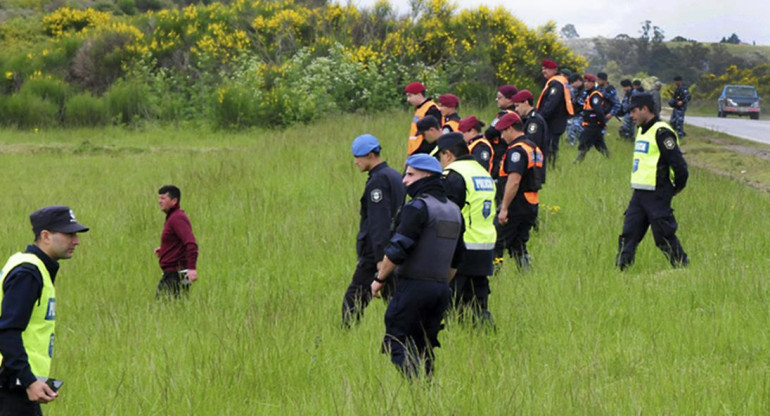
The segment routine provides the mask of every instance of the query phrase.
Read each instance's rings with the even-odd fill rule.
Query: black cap
[[[635,80],[631,83],[635,86],[641,86],[642,84],[643,83],[639,80]]]
[[[422,133],[427,130],[433,127],[438,129],[442,128],[439,122],[435,117],[430,115],[426,115],[425,117],[420,120],[416,123],[417,131],[418,133]]]
[[[627,79],[622,79],[620,83],[622,87],[630,87],[632,85],[631,80]]]
[[[47,230],[53,232],[69,233],[88,232],[89,228],[77,222],[73,211],[67,206],[48,206],[40,209],[30,214],[30,221],[33,229],[33,233],[37,236],[42,230]]]
[[[608,77],[607,73],[603,72],[598,72],[596,75],[597,78],[605,81],[609,78]]]
[[[647,93],[641,93],[632,96],[630,100],[630,109],[636,108],[647,107],[650,111],[654,111],[655,107],[654,101],[652,95]]]
[[[440,136],[437,141],[437,152],[452,148],[460,143],[466,143],[464,139],[464,134],[457,132],[450,132],[452,133],[447,133]]]

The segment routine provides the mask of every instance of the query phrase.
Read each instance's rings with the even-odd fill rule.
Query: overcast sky
[[[558,30],[568,23],[573,24],[581,37],[613,37],[622,32],[634,38],[639,36],[643,20],[651,20],[653,25],[662,28],[667,41],[679,35],[702,42],[717,42],[735,32],[741,40],[747,43],[755,42],[759,45],[770,45],[770,1],[744,0],[739,1],[711,0],[587,0],[554,1],[488,0],[461,0],[455,2],[465,8],[471,8],[484,4],[492,8],[503,5],[526,24],[531,27],[539,26],[550,20],[556,21]],[[410,9],[409,0],[389,0],[399,13],[407,13]],[[351,4],[361,7],[371,7],[377,0],[350,0]],[[345,5],[349,0],[335,0]]]

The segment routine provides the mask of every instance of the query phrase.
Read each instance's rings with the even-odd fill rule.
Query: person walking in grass
[[[178,297],[182,292],[187,293],[191,284],[197,281],[198,277],[197,271],[198,245],[192,229],[191,221],[187,215],[180,207],[181,192],[179,188],[173,185],[165,185],[158,190],[158,202],[161,210],[166,214],[166,218],[161,235],[161,245],[155,249],[155,253],[159,260],[159,264],[163,274],[157,288],[156,296],[164,295]]]

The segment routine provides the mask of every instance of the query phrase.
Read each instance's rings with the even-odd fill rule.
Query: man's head
[[[456,132],[450,132],[442,135],[437,142],[437,155],[441,165],[445,168],[459,157],[470,154],[466,141],[462,133]]]
[[[482,132],[485,125],[485,123],[479,120],[475,116],[471,115],[471,116],[461,119],[459,123],[458,129],[464,136],[466,142],[471,140]]]
[[[499,119],[495,127],[501,133],[501,137],[509,144],[523,134],[523,124],[519,115],[515,113],[508,113]]]
[[[556,75],[558,66],[554,60],[546,59],[541,62],[541,71],[543,75],[546,79],[549,79],[555,75]]]
[[[585,90],[590,90],[594,88],[596,84],[597,78],[597,77],[591,74],[584,74],[585,86]]]
[[[655,81],[653,85],[654,89],[659,90],[661,90],[662,86],[662,83],[659,81]]]
[[[446,116],[457,113],[457,110],[459,106],[459,99],[456,95],[452,94],[443,94],[438,97],[438,107],[442,115]]]
[[[407,102],[416,107],[417,107],[425,101],[425,95],[426,88],[422,83],[418,82],[412,82],[405,87],[404,90],[406,97]]]
[[[505,84],[498,87],[496,98],[498,108],[502,109],[506,109],[512,105],[511,99],[519,90],[514,86],[509,84]]]
[[[676,75],[673,79],[675,83],[678,87],[681,87],[683,83],[683,79],[680,75]]]
[[[416,123],[417,129],[417,134],[422,134],[425,139],[430,143],[434,143],[439,137],[442,133],[441,128],[441,124],[438,119],[430,115],[426,115],[425,117],[420,120]]]
[[[160,207],[162,211],[166,213],[170,212],[173,208],[178,207],[181,199],[181,192],[179,188],[173,185],[163,185],[158,191],[158,202]]]
[[[351,147],[351,151],[354,157],[354,162],[361,172],[365,172],[369,171],[378,165],[381,161],[380,157],[381,147],[377,138],[370,134],[364,134],[355,138]]]
[[[654,101],[651,95],[647,93],[641,93],[631,97],[630,104],[630,116],[634,121],[637,126],[641,126],[645,124],[655,117],[654,111],[655,107]]]
[[[30,220],[35,238],[35,244],[52,259],[55,261],[71,258],[75,248],[79,243],[79,238],[76,233],[87,232],[89,228],[77,222],[73,212],[68,206],[49,206],[38,210],[30,214]]]
[[[534,96],[529,90],[525,89],[518,92],[511,100],[515,108],[516,113],[521,117],[525,117],[533,110],[533,104]]]
[[[637,79],[632,82],[632,85],[635,90],[641,90],[643,89],[641,81]]]
[[[574,73],[576,74],[571,74],[568,78],[569,85],[570,84],[573,88],[574,89],[578,89],[582,87],[583,85],[583,78],[579,75],[581,74]]]
[[[406,171],[402,181],[407,187],[424,178],[441,174],[443,170],[440,163],[435,157],[425,154],[417,154],[409,157],[406,162]]]
[[[600,72],[596,74],[597,82],[597,84],[602,87],[606,86],[608,83],[608,77],[607,73],[603,72]]]
[[[621,80],[620,84],[622,88],[626,93],[632,90],[632,85],[631,80],[627,79],[622,79],[624,80]]]

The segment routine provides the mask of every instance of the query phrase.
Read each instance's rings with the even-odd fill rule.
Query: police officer
[[[519,90],[514,86],[509,84],[505,84],[498,87],[496,98],[496,103],[499,110],[496,116],[492,121],[487,129],[484,133],[484,135],[492,145],[494,150],[494,155],[492,171],[493,178],[497,179],[497,174],[499,170],[499,165],[507,147],[506,143],[500,138],[500,133],[495,127],[498,120],[507,113],[515,112],[515,107],[511,99]]]
[[[681,76],[677,75],[674,80],[676,87],[668,104],[672,107],[672,112],[670,120],[670,124],[676,131],[679,138],[687,136],[683,129],[684,122],[687,105],[691,98],[691,96],[687,87],[683,85],[683,80]]]
[[[597,78],[591,74],[584,74],[587,98],[585,100],[582,112],[582,122],[583,130],[580,137],[580,141],[576,162],[581,162],[589,150],[594,147],[606,157],[609,157],[609,151],[607,148],[604,137],[604,130],[606,126],[606,121],[605,114],[607,110],[607,104],[602,93],[595,86]]]
[[[427,115],[431,115],[438,120],[442,120],[442,115],[434,101],[430,98],[425,96],[426,87],[419,82],[412,82],[405,87],[406,101],[414,107],[415,111],[410,129],[408,144],[408,154],[423,153],[429,153],[435,144],[424,143],[423,137],[417,132],[417,122]]]
[[[585,89],[584,86],[584,81],[580,74],[575,73],[570,75],[568,79],[568,86],[572,98],[574,113],[568,120],[566,133],[567,131],[566,141],[572,146],[578,143],[580,135],[582,131],[582,119],[580,112],[583,106]]]
[[[356,247],[358,262],[351,281],[344,295],[342,309],[342,323],[345,328],[360,321],[366,307],[371,299],[371,284],[377,271],[377,263],[381,261],[384,255],[384,250],[390,237],[390,226],[399,209],[404,203],[406,192],[401,180],[401,174],[389,166],[380,156],[381,147],[377,138],[370,134],[359,135],[353,142],[351,148],[355,164],[361,172],[368,172],[368,178],[360,202],[360,219]],[[392,292],[393,288],[391,284],[386,290],[386,298]]]
[[[533,105],[533,94],[528,90],[525,89],[518,92],[512,99],[514,103],[516,113],[520,116],[524,125],[524,131],[528,139],[535,143],[541,149],[546,146],[549,140],[549,133],[548,126],[545,120]]]
[[[490,292],[488,276],[493,273],[493,250],[496,239],[494,220],[496,210],[494,206],[495,190],[494,182],[489,173],[477,163],[471,155],[463,136],[459,133],[449,133],[441,136],[438,141],[438,157],[444,169],[444,184],[448,198],[460,208],[466,226],[463,236],[465,250],[456,274],[450,284],[453,294],[453,303],[462,316],[470,311],[476,324],[492,324],[492,316],[488,309],[488,299]]]
[[[637,94],[644,93],[645,91],[641,81],[637,79],[632,82],[633,92],[633,94]]]
[[[621,102],[617,95],[617,91],[613,85],[608,82],[608,75],[604,72],[600,72],[596,74],[597,80],[597,84],[596,88],[602,93],[610,109],[605,116],[607,122],[617,115],[621,108]]]
[[[416,123],[417,133],[422,138],[423,142],[420,148],[415,151],[415,154],[425,153],[431,155],[435,154],[436,148],[436,142],[442,133],[442,127],[439,119],[431,115],[427,115]]]
[[[621,104],[621,109],[617,114],[618,116],[623,117],[622,124],[619,130],[619,134],[622,139],[631,140],[633,139],[635,130],[633,125],[634,123],[630,116],[630,98],[631,100],[633,90],[631,80],[625,79],[621,81],[621,86],[624,92],[624,95]]]
[[[633,264],[636,248],[650,227],[657,247],[664,252],[673,267],[688,265],[689,260],[675,234],[678,226],[671,207],[672,198],[684,189],[687,183],[688,175],[687,165],[680,150],[677,136],[669,124],[662,121],[655,115],[653,98],[648,94],[638,94],[631,99],[631,116],[638,127],[636,135],[631,183],[633,194],[626,210],[622,233],[619,238],[618,253],[616,264],[622,271]]]
[[[478,120],[476,116],[470,116],[461,120],[458,126],[459,132],[462,133],[472,156],[481,166],[491,174],[492,170],[493,159],[495,154],[492,144],[485,138],[481,132],[485,125],[482,121]]]
[[[457,110],[459,106],[459,97],[453,94],[441,94],[438,99],[438,107],[442,115],[442,132],[446,133],[458,131],[459,123],[461,118],[458,113]]]
[[[498,221],[502,228],[497,231],[503,234],[503,239],[511,257],[515,258],[519,267],[526,270],[530,265],[530,258],[526,247],[531,229],[535,224],[537,219],[539,202],[538,191],[542,186],[544,174],[544,156],[538,147],[525,136],[522,120],[515,112],[504,116],[497,124],[503,138],[509,146],[503,160],[500,175],[507,176],[506,186],[498,216]]]
[[[656,80],[653,85],[653,88],[649,91],[652,97],[655,105],[655,115],[658,116],[660,115],[661,105],[661,96],[660,91],[662,87],[662,83]]]
[[[557,74],[557,64],[552,60],[546,59],[541,62],[541,70],[543,75],[547,80],[544,88],[540,95],[536,107],[546,121],[548,125],[549,132],[551,136],[550,147],[544,152],[553,167],[555,165],[559,148],[559,140],[561,135],[566,129],[567,119],[574,114],[571,94],[568,88],[568,79],[562,75]]]
[[[453,277],[461,259],[463,243],[463,221],[459,208],[447,198],[441,179],[442,167],[435,158],[423,153],[408,157],[403,182],[411,199],[402,209],[396,230],[385,250],[385,255],[376,278],[371,286],[373,296],[378,297],[384,285],[394,272],[398,279],[395,291],[386,311],[385,318],[386,334],[383,343],[384,351],[390,353],[392,362],[409,378],[416,376],[421,372],[420,363],[424,364],[426,374],[430,377],[433,372],[433,348],[440,346],[438,339],[442,318],[450,304],[451,294],[448,282]]]
[[[56,290],[54,284],[59,267],[59,260],[71,258],[80,241],[77,233],[87,232],[89,228],[77,222],[72,210],[66,206],[49,206],[33,212],[30,217],[35,242],[27,247],[25,252],[12,255],[0,272],[0,283],[2,287],[0,294],[0,360],[0,415],[42,415],[40,403],[49,403],[57,397],[57,392],[52,388],[53,378],[49,381],[54,344]]]

